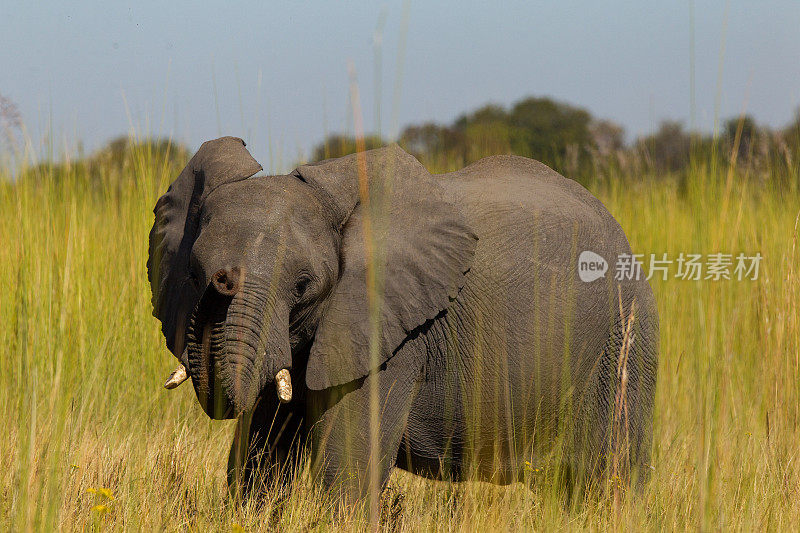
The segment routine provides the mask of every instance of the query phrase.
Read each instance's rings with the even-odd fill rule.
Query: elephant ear
[[[190,253],[196,237],[200,209],[205,198],[220,185],[246,179],[262,169],[245,148],[244,140],[234,137],[224,137],[205,142],[165,193],[157,202],[154,210],[155,220],[149,236],[149,254],[147,266],[152,295],[153,315],[160,320],[168,349],[180,359],[184,348],[187,319],[200,295],[189,279]]]
[[[407,337],[448,308],[462,287],[473,257],[477,239],[458,208],[446,198],[443,190],[419,162],[396,145],[297,168],[294,174],[317,190],[322,201],[327,204],[341,235],[339,279],[330,295],[310,351],[306,377],[308,388],[319,390],[343,384],[365,376],[391,358]],[[376,291],[370,297],[367,287],[367,265],[371,258],[375,267]],[[371,331],[376,322],[378,358],[373,365],[370,353]],[[361,202],[359,192],[359,173],[366,177],[367,201]]]

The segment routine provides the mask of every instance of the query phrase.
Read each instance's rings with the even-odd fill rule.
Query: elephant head
[[[477,239],[459,212],[420,163],[396,145],[305,166],[283,176],[253,176],[262,168],[249,154],[242,139],[227,137],[204,143],[155,207],[155,221],[150,237],[148,268],[154,314],[161,322],[168,347],[185,366],[201,405],[211,418],[230,418],[252,408],[261,392],[272,382],[277,382],[283,402],[291,399],[291,376],[305,376],[305,385],[315,391],[360,379],[387,361],[410,334],[447,309],[465,281]],[[179,384],[181,376],[173,376],[167,386]]]

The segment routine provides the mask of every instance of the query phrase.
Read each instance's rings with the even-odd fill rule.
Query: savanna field
[[[355,508],[342,522],[334,519],[331,502],[300,470],[299,486],[287,502],[268,498],[260,504],[235,504],[227,497],[225,468],[234,422],[210,421],[200,408],[189,385],[170,392],[161,387],[174,365],[152,313],[145,265],[153,205],[181,169],[159,153],[139,149],[120,166],[46,165],[26,170],[24,179],[0,183],[0,531],[102,530],[233,531],[364,530],[368,524],[367,508]],[[567,500],[547,472],[532,473],[530,488],[518,483],[503,488],[479,482],[462,483],[432,482],[396,470],[381,501],[380,528],[391,531],[672,530],[793,530],[800,522],[800,245],[798,175],[782,166],[757,177],[734,165],[704,163],[701,157],[683,177],[606,175],[587,185],[623,226],[635,253],[677,256],[681,253],[762,255],[757,280],[677,280],[673,263],[667,280],[651,279],[660,313],[661,351],[655,407],[651,480],[640,494],[612,494]],[[20,169],[5,168],[0,173],[20,176]]]

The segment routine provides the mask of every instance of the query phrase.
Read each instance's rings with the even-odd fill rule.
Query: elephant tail
[[[652,440],[653,410],[657,373],[659,345],[659,329],[657,308],[649,284],[643,280],[633,295],[627,298],[620,293],[618,311],[590,382],[585,400],[579,408],[569,467],[573,479],[590,484],[608,486],[603,481],[641,487],[646,482],[653,467],[650,463]]]

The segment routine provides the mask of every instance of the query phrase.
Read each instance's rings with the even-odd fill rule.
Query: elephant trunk
[[[291,366],[291,352],[289,346],[288,308],[282,304],[268,284],[254,277],[245,280],[243,276],[217,273],[203,295],[192,317],[187,337],[189,370],[198,400],[206,413],[213,419],[235,418],[243,412],[251,410],[268,381],[280,371]]]

